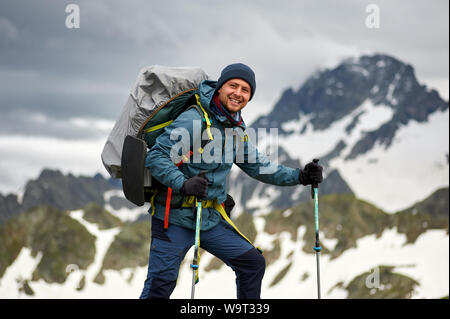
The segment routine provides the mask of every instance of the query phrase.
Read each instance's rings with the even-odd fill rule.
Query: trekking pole
[[[196,228],[195,233],[195,241],[194,254],[193,263],[190,265],[193,270],[192,282],[191,295],[191,299],[194,299],[195,291],[195,285],[197,282],[197,275],[199,266],[198,261],[199,238],[200,234],[200,226],[201,218],[202,206],[201,201],[198,201],[197,204]]]
[[[197,206],[196,217],[195,239],[194,254],[193,263],[190,265],[193,270],[192,282],[191,293],[191,299],[194,299],[195,291],[195,285],[198,281],[199,258],[198,258],[200,242],[200,229],[201,223],[202,205],[201,201],[198,201],[196,197]],[[204,176],[206,172],[202,172],[198,175],[200,176]]]
[[[319,238],[319,219],[318,196],[318,185],[319,184],[315,183],[312,185],[311,192],[313,200],[314,198],[315,216],[315,244],[313,248],[314,249],[316,253],[317,275],[317,281],[318,299],[321,299],[320,276],[320,254],[321,248]],[[320,159],[313,159],[313,162],[317,164],[319,160]]]

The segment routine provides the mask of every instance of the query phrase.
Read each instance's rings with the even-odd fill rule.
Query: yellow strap
[[[222,218],[234,228],[237,232],[240,235],[245,239],[251,244],[254,246],[252,242],[239,230],[228,216],[225,211],[225,210],[221,204],[219,204],[217,200],[205,200],[207,201],[202,201],[202,208],[214,208],[221,214]],[[182,207],[196,207],[197,205],[197,201],[195,196],[191,195],[192,196],[186,196],[182,204]],[[258,247],[254,247],[257,248],[262,254],[262,250]]]
[[[171,124],[173,121],[174,120],[169,120],[169,121],[162,123],[159,124],[146,129],[144,132],[147,133],[152,132],[167,126]]]
[[[182,207],[197,207],[197,201],[195,195],[185,196],[183,203],[182,202]],[[202,200],[202,208],[211,208],[215,207],[215,204],[216,200]]]
[[[195,94],[196,99],[197,103],[197,104],[201,109],[203,111],[207,127],[207,133],[210,140],[213,140],[213,137],[210,130],[211,124],[211,122],[209,118],[207,113],[203,107],[200,102],[200,98],[198,94]]]
[[[150,198],[150,202],[152,210],[152,216],[154,215],[155,211],[154,199],[158,191],[157,189],[149,189],[151,190],[146,190],[144,191],[153,193],[151,197]]]
[[[245,239],[253,246],[254,246],[252,242],[242,233],[239,230],[234,224],[228,216],[225,211],[225,210],[222,205],[215,201],[215,205],[214,207],[221,215],[225,220],[227,222]],[[260,250],[259,248],[258,250]]]

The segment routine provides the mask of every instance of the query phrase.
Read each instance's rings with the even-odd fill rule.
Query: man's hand
[[[309,185],[318,184],[322,182],[323,180],[322,172],[323,170],[322,166],[321,166],[314,162],[309,162],[311,163],[306,164],[303,170],[300,170],[299,178],[300,184],[305,185],[303,186]]]
[[[207,197],[207,193],[208,179],[204,176],[195,176],[186,180],[183,185],[181,189],[181,193],[184,195],[194,195],[198,197],[199,198],[205,198]]]

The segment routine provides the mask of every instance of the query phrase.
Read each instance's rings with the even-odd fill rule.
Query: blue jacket
[[[212,124],[212,134],[215,139],[204,147],[205,152],[212,149],[222,149],[222,154],[217,153],[214,161],[210,162],[203,157],[198,156],[199,161],[194,157],[188,162],[178,167],[171,160],[171,148],[184,148],[188,150],[200,143],[194,135],[194,122],[201,123],[203,117],[196,109],[192,108],[183,113],[171,123],[157,139],[155,145],[148,151],[145,164],[150,170],[153,177],[163,184],[173,189],[172,202],[181,201],[182,197],[180,190],[187,179],[197,175],[202,171],[207,171],[206,176],[209,181],[208,184],[207,199],[217,199],[220,204],[226,200],[226,178],[234,163],[249,176],[265,183],[282,186],[290,186],[299,184],[299,168],[290,168],[272,163],[261,153],[257,149],[246,137],[245,131],[246,127],[243,121],[240,127],[229,128],[227,117],[210,112]],[[194,208],[170,208],[169,223],[195,230]],[[201,104],[208,110],[215,91],[216,81],[206,80],[200,83],[198,91]],[[219,212],[213,208],[203,208],[202,213],[202,219],[201,230],[207,230],[217,225],[221,219]],[[160,192],[155,199],[155,217],[164,221],[166,192]],[[189,132],[189,140],[171,139],[171,133],[184,132]],[[233,136],[225,133],[227,128],[228,133],[233,132],[237,139],[241,138],[241,143],[233,142]],[[260,174],[265,169],[270,169],[271,174]]]

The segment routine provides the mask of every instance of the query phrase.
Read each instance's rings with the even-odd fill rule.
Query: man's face
[[[251,95],[251,89],[249,84],[245,81],[241,79],[235,78],[237,79],[231,79],[224,83],[218,91],[219,95],[219,100],[224,107],[232,114],[236,113],[245,107],[249,100]]]

